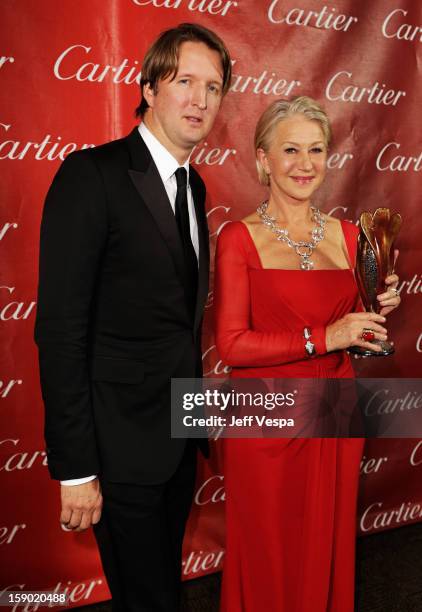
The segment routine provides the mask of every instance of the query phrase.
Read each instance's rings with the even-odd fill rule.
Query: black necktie
[[[183,247],[185,259],[185,263],[188,280],[187,295],[190,312],[193,318],[195,312],[198,277],[198,266],[196,254],[191,240],[189,216],[187,196],[187,173],[185,168],[179,167],[175,173],[177,184],[177,191],[175,205],[175,216]]]

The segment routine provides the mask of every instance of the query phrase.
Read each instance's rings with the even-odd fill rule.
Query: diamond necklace
[[[301,270],[311,270],[315,267],[311,258],[313,251],[317,246],[325,237],[325,226],[326,222],[318,208],[311,206],[312,216],[312,220],[317,224],[311,231],[311,242],[302,241],[296,242],[289,237],[288,230],[279,227],[276,223],[276,219],[266,213],[269,203],[268,201],[265,201],[256,209],[262,223],[274,233],[279,241],[285,242],[289,247],[294,249],[301,259],[300,266]]]

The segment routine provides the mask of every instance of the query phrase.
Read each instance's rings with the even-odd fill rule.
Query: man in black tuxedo
[[[78,531],[93,525],[113,601],[113,611],[177,611],[179,599],[182,538],[193,495],[197,448],[192,441],[170,438],[170,378],[201,376],[200,328],[208,289],[209,256],[204,183],[187,161],[193,147],[208,135],[230,82],[231,62],[225,45],[214,33],[198,25],[183,24],[161,34],[144,57],[141,86],[142,100],[137,112],[144,121],[125,138],[69,155],[55,177],[45,203],[41,231],[39,295],[35,335],[39,350],[41,383],[46,412],[45,434],[49,467],[52,477],[61,481],[61,524]]]

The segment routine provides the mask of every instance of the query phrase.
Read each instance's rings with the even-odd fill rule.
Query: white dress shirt
[[[175,205],[177,190],[177,184],[175,172],[181,165],[142,122],[139,126],[139,132],[147,147],[156,166],[166,190],[173,213],[175,213]],[[192,193],[189,183],[189,160],[188,158],[182,166],[186,169],[188,182],[187,195],[190,226],[190,231],[192,243],[198,260],[199,260],[199,248],[198,229]],[[62,485],[72,486],[86,483],[95,479],[95,475],[85,477],[61,481]]]
[[[193,198],[189,182],[189,158],[181,167],[178,162],[171,154],[142,122],[139,127],[139,131],[151,155],[160,175],[169,199],[174,214],[175,212],[175,205],[177,190],[177,183],[175,175],[176,170],[180,167],[186,168],[188,182],[187,195],[190,226],[190,231],[192,243],[198,260],[199,254],[198,229]]]

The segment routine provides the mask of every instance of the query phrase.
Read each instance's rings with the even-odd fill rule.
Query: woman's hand
[[[387,329],[380,324],[385,322],[385,317],[380,314],[365,312],[357,312],[348,314],[331,325],[326,328],[326,346],[328,352],[342,349],[346,349],[352,346],[357,346],[378,352],[382,349],[377,345],[362,339],[362,334],[364,330],[370,330],[374,332],[375,339],[380,340],[387,340]]]
[[[387,291],[377,296],[381,309],[380,314],[384,316],[388,314],[393,310],[399,306],[401,299],[397,291],[397,287],[399,282],[399,278],[396,274],[392,274],[387,276],[384,282],[387,287]],[[394,253],[394,268],[399,254],[399,251],[396,249]]]
[[[397,287],[399,282],[399,278],[395,273],[385,278],[385,283],[388,288],[387,291],[377,296],[377,300],[379,301],[381,307],[380,314],[384,316],[388,314],[393,310],[398,307],[401,301],[400,296],[397,291]]]

